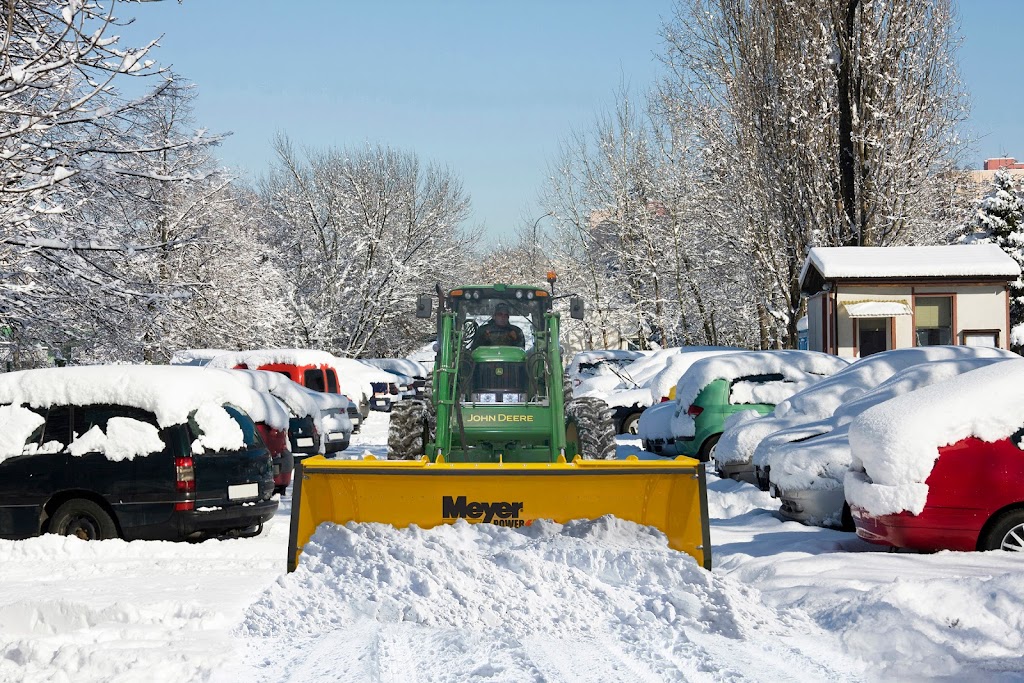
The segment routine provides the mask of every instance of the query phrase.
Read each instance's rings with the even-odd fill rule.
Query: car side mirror
[[[417,299],[416,314],[416,318],[430,318],[432,311],[432,297],[428,296],[422,296]]]
[[[572,319],[583,320],[585,312],[584,302],[581,297],[572,297],[570,300],[570,316]]]

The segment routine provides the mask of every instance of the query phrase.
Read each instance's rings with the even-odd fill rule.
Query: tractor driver
[[[517,346],[525,349],[525,338],[523,332],[516,326],[510,324],[509,319],[510,311],[507,303],[499,302],[495,307],[494,313],[491,319],[477,329],[473,342],[473,348],[484,346]]]

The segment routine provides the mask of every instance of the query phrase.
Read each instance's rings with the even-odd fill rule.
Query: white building
[[[1009,285],[1021,275],[1017,263],[995,244],[909,247],[828,247],[811,249],[801,271],[800,286],[807,299],[808,348],[848,358],[858,358],[889,349],[942,344],[990,345],[1009,349]]]

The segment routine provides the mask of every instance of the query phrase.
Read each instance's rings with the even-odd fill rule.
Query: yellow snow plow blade
[[[511,527],[525,526],[540,518],[562,523],[575,519],[594,519],[607,514],[662,530],[671,548],[690,554],[703,568],[711,569],[711,555],[705,473],[701,462],[684,456],[670,461],[611,460],[577,460],[572,463],[431,463],[427,461],[372,460],[336,461],[317,456],[295,465],[287,570],[295,570],[304,546],[321,523],[376,522],[403,528],[413,524],[425,529],[462,519],[472,523],[489,523]]]

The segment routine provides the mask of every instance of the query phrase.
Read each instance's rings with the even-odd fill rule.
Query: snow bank
[[[816,660],[785,644],[787,635],[778,629],[779,611],[764,606],[755,590],[701,569],[689,556],[668,549],[665,538],[656,530],[609,517],[558,524],[542,521],[518,530],[459,522],[430,529],[397,530],[382,524],[321,525],[307,546],[298,570],[276,581],[249,609],[237,632],[250,640],[251,661],[259,663],[288,643],[295,650],[288,660],[278,656],[275,667],[259,667],[263,680],[282,680],[309,662],[309,652],[332,652],[331,667],[353,680],[688,680],[701,671],[712,671],[720,679],[749,680],[752,666],[778,679],[797,669],[814,678],[849,672],[849,662]],[[786,629],[830,637],[797,612],[785,615]],[[748,654],[742,658],[724,656],[740,645]]]
[[[877,516],[902,512],[921,513],[926,502],[928,488],[925,483],[938,456],[938,448],[972,436],[990,442],[1009,437],[1024,425],[1024,358],[990,365],[891,399],[867,410],[852,422],[849,436],[854,470],[846,476],[846,496],[850,504],[862,507]]]

